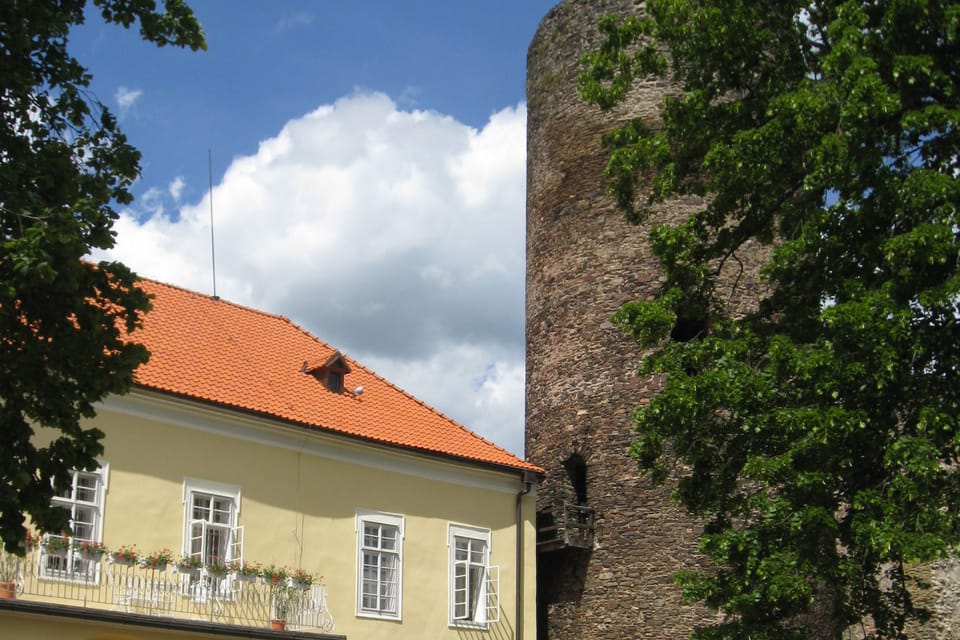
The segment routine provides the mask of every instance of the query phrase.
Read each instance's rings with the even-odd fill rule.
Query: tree
[[[581,94],[605,109],[622,102],[635,82],[653,77],[672,79],[678,91],[663,103],[663,125],[651,129],[638,120],[608,134],[610,190],[631,221],[645,221],[658,201],[679,194],[702,194],[708,204],[679,226],[652,226],[649,236],[666,276],[657,299],[626,304],[616,315],[617,323],[651,350],[640,371],[664,375],[663,392],[636,413],[637,437],[630,452],[659,481],[672,466],[680,476],[676,497],[691,512],[707,519],[699,544],[714,569],[677,576],[685,597],[725,611],[722,621],[695,631],[695,638],[803,638],[803,612],[827,611],[833,637],[861,623],[870,638],[903,638],[906,626],[927,616],[917,602],[917,565],[956,550],[960,508],[960,383],[960,264],[960,3],[932,0],[647,0],[643,16],[610,17],[601,22],[605,43],[584,58],[589,68],[581,77]],[[763,243],[765,292],[754,311],[737,315],[718,279],[750,242]],[[689,341],[668,338],[681,321],[700,329]]]
[[[95,264],[82,259],[92,248],[105,249],[114,244],[115,203],[126,204],[133,200],[129,189],[139,173],[140,154],[127,141],[109,110],[89,91],[90,73],[68,52],[70,28],[84,22],[87,0],[8,0],[0,5],[0,103],[3,109],[0,136],[0,402],[0,536],[7,551],[17,552],[25,537],[25,513],[41,531],[61,532],[68,528],[68,513],[51,507],[51,497],[69,487],[71,468],[93,470],[103,449],[101,430],[82,426],[81,420],[95,416],[94,403],[110,394],[126,392],[132,384],[134,368],[147,360],[148,351],[128,338],[150,305],[130,269],[116,262]],[[183,0],[165,0],[165,10],[159,13],[153,0],[92,0],[105,21],[127,27],[139,20],[141,37],[160,46],[171,45],[205,48],[201,27]],[[50,439],[34,437],[36,429],[58,431]]]

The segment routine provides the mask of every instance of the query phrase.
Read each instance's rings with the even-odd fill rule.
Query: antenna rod
[[[208,170],[209,192],[210,214],[211,242],[212,273],[213,281],[213,298],[218,299],[216,288],[216,277],[215,254],[213,203],[212,182],[212,151],[208,147]]]

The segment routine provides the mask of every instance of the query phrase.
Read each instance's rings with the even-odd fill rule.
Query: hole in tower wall
[[[587,468],[585,458],[579,453],[574,453],[562,463],[570,480],[577,505],[587,505]]]
[[[706,317],[702,316],[689,316],[679,315],[670,334],[671,339],[678,342],[687,342],[705,336],[708,329],[708,323]]]

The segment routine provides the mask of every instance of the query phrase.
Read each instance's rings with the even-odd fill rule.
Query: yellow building
[[[103,402],[93,423],[105,432],[105,452],[98,472],[75,472],[72,490],[56,501],[71,512],[74,538],[47,537],[18,562],[6,557],[6,572],[15,574],[15,599],[0,599],[0,638],[131,639],[289,637],[331,635],[367,639],[535,639],[535,485],[542,471],[460,426],[285,319],[157,282],[143,281],[154,307],[133,337],[151,350],[151,360],[137,371],[135,391]],[[173,559],[197,566],[175,569]],[[170,561],[157,557],[169,549]],[[109,552],[97,555],[101,542]]]

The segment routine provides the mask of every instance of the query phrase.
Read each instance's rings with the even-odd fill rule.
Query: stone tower
[[[658,390],[655,381],[635,376],[642,356],[636,344],[611,324],[610,318],[623,302],[649,296],[659,287],[660,269],[645,239],[647,230],[630,225],[605,192],[604,169],[606,157],[599,140],[601,133],[638,115],[653,125],[668,84],[652,83],[638,87],[619,111],[607,115],[580,100],[576,84],[581,55],[598,43],[597,21],[605,14],[639,11],[643,3],[629,0],[565,0],[546,15],[529,47],[527,72],[528,140],[526,317],[527,327],[526,455],[548,472],[538,497],[538,632],[541,639],[673,639],[687,637],[695,623],[709,614],[704,609],[682,604],[672,576],[697,564],[696,543],[700,528],[670,501],[671,484],[654,488],[627,453],[633,438],[631,411]],[[683,218],[700,202],[686,201],[665,204],[655,222]]]
[[[609,319],[623,302],[650,297],[659,287],[661,271],[645,239],[650,225],[683,219],[703,203],[692,199],[667,201],[644,227],[630,226],[606,193],[603,171],[607,159],[599,135],[637,116],[656,127],[662,98],[672,89],[665,81],[638,85],[618,110],[606,114],[580,100],[576,83],[582,54],[598,45],[597,21],[606,14],[642,13],[642,0],[564,0],[543,19],[529,49],[527,71],[527,253],[526,456],[548,472],[538,492],[538,640],[685,639],[697,623],[708,623],[714,614],[701,607],[683,604],[672,578],[677,571],[695,568],[701,560],[695,550],[701,527],[670,500],[673,482],[654,488],[627,453],[633,439],[632,412],[659,391],[656,380],[635,375],[643,354],[635,343],[612,325]],[[938,640],[960,637],[960,561],[955,557],[926,566],[921,573],[934,587],[915,594],[918,602],[934,614],[929,624],[910,628],[911,638]],[[763,250],[749,245],[737,252],[747,278],[728,278],[731,308],[748,309],[757,303],[756,275]],[[816,637],[830,637],[824,616],[814,613],[800,621]],[[851,628],[849,638],[863,637]]]

